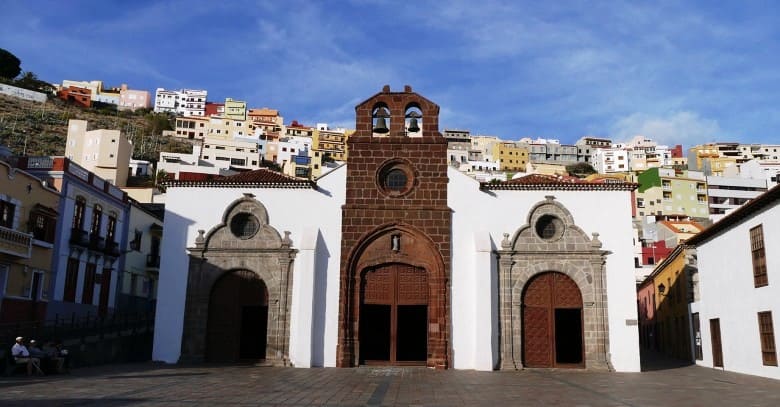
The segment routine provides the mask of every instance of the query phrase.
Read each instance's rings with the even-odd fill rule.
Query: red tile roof
[[[623,190],[630,191],[636,189],[639,185],[632,183],[624,182],[612,179],[603,179],[592,181],[588,181],[572,176],[558,176],[539,174],[531,174],[526,176],[502,182],[486,182],[480,183],[480,188],[488,190]]]
[[[229,176],[220,176],[207,180],[180,180],[167,182],[166,185],[170,187],[239,187],[254,186],[276,188],[314,188],[316,184],[312,181],[289,176],[267,169],[262,168],[255,170],[241,173]]]

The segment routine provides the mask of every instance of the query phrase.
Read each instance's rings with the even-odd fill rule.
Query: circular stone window
[[[257,233],[260,225],[258,219],[253,215],[249,213],[239,213],[232,218],[230,224],[230,229],[233,235],[240,239],[249,239]]]
[[[551,240],[559,238],[563,233],[564,226],[562,221],[558,217],[551,215],[542,215],[537,221],[535,225],[535,229],[538,236],[542,239],[547,240]]]
[[[414,177],[413,172],[410,166],[403,162],[394,161],[383,166],[378,173],[377,185],[384,194],[391,196],[400,196],[405,194],[411,190],[414,183]]]

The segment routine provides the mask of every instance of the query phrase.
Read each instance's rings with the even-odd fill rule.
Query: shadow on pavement
[[[663,370],[676,369],[693,365],[693,361],[679,359],[672,357],[657,351],[642,348],[640,351],[641,371],[643,372]]]

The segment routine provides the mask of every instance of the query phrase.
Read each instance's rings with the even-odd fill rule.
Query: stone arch
[[[264,205],[251,194],[245,194],[226,207],[220,224],[215,226],[207,233],[201,229],[193,247],[189,248],[190,256],[181,358],[186,361],[203,361],[206,350],[206,328],[210,297],[214,284],[225,275],[242,269],[256,274],[266,287],[268,295],[268,323],[265,360],[276,365],[286,365],[289,360],[289,310],[291,299],[293,263],[297,250],[292,248],[288,231],[283,238],[276,229],[269,225],[269,217]]]
[[[562,273],[576,283],[582,297],[584,329],[585,367],[591,369],[608,369],[608,337],[606,280],[604,264],[609,252],[602,250],[597,232],[590,238],[576,224],[570,211],[551,196],[546,196],[544,200],[534,205],[526,218],[526,224],[517,229],[512,237],[506,232],[497,254],[499,261],[500,369],[522,369],[522,316],[520,310],[524,288],[535,276],[549,272]],[[538,221],[555,217],[555,234],[538,233]]]
[[[342,302],[343,306],[340,316],[340,323],[338,359],[343,367],[357,365],[361,359],[359,353],[361,294],[361,288],[366,271],[386,265],[397,264],[412,266],[424,270],[427,274],[428,294],[428,305],[427,358],[425,362],[427,367],[444,367],[448,366],[449,350],[449,315],[447,311],[449,307],[449,283],[446,276],[444,260],[432,239],[424,233],[410,225],[397,222],[383,224],[363,235],[348,255],[346,264],[347,278],[341,283],[348,285],[342,289],[347,298]]]

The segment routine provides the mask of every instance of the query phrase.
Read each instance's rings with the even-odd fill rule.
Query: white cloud
[[[661,144],[669,145],[682,144],[686,147],[713,141],[724,141],[724,133],[716,120],[699,117],[698,113],[686,111],[672,113],[666,116],[654,116],[642,113],[635,113],[617,120],[611,125],[610,137],[615,141],[620,142],[627,141],[635,135],[642,135]]]

